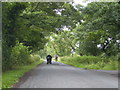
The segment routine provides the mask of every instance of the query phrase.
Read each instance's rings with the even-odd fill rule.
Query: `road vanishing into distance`
[[[57,62],[53,62],[52,64],[46,64],[46,62],[44,62],[44,63],[40,65],[34,69],[24,75],[17,84],[14,85],[14,88],[118,88],[118,78],[117,74],[113,74],[115,75],[109,73],[93,70],[86,70],[78,68],[68,65]]]

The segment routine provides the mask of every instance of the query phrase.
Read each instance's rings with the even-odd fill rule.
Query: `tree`
[[[117,44],[120,44],[116,41],[119,41],[118,35],[120,34],[119,29],[119,24],[118,22],[119,18],[119,14],[118,12],[120,7],[118,3],[116,2],[111,2],[107,3],[103,2],[91,2],[93,3],[89,3],[86,7],[81,10],[81,11],[83,15],[83,22],[80,26],[80,30],[83,31],[87,32],[87,33],[91,32],[95,33],[93,32],[101,32],[101,34],[99,33],[97,33],[98,37],[100,34],[100,37],[96,39],[99,39],[94,42],[101,45],[101,48],[102,52],[107,53],[105,54],[109,56],[114,55],[115,55],[119,52],[120,48],[119,50],[119,45]],[[95,43],[94,45],[96,46]]]
[[[49,2],[45,3],[35,2],[37,3],[29,2],[24,3],[18,2],[11,2],[9,3],[3,3],[3,25],[3,50],[4,48],[3,55],[3,66],[9,68],[7,65],[11,62],[10,57],[11,57],[11,53],[10,52],[16,47],[17,43],[17,42],[21,44],[27,48],[29,48],[29,50],[32,50],[32,53],[44,49],[45,46],[49,39],[45,37],[49,37],[51,33],[51,32],[58,33],[60,29],[61,29],[66,26],[67,27],[72,27],[76,25],[78,18],[77,19],[74,15],[78,15],[80,15],[79,14],[71,4],[67,3],[62,3]],[[65,20],[66,22],[69,18],[69,23],[64,22]],[[70,14],[64,13],[66,12],[70,12]],[[72,11],[75,14],[73,15]],[[61,46],[58,47],[62,48]],[[14,60],[11,61],[14,62]],[[75,22],[73,23],[70,22]],[[19,45],[18,46],[19,48]]]

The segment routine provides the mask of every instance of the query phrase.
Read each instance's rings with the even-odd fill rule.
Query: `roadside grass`
[[[68,56],[70,57],[66,56],[65,57],[61,57],[59,61],[59,62],[63,62],[62,63],[70,65],[81,68],[90,69],[105,70],[112,70],[115,71],[113,70],[117,71],[118,69],[118,61],[117,60],[113,60],[110,58],[103,58],[96,56],[74,56],[72,57]]]
[[[39,60],[39,61],[33,63],[25,66],[21,66],[14,70],[7,71],[2,73],[2,88],[12,88],[12,85],[18,82],[19,80],[19,78],[23,76],[25,72],[27,72],[34,68],[38,65],[43,63],[44,61],[43,60]]]

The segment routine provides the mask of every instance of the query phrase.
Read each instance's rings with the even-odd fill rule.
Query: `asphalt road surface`
[[[39,66],[35,69],[34,69],[30,72],[26,74],[23,78],[21,78],[20,82],[19,82],[13,87],[22,88],[118,88],[118,76],[103,72],[92,70],[85,70],[71,66],[56,62],[53,62],[53,64],[49,64],[47,65],[45,61],[44,63]]]

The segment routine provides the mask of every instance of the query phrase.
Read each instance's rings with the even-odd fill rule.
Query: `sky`
[[[88,3],[84,2],[84,0],[73,0],[75,4],[80,4],[84,6],[87,6]]]

